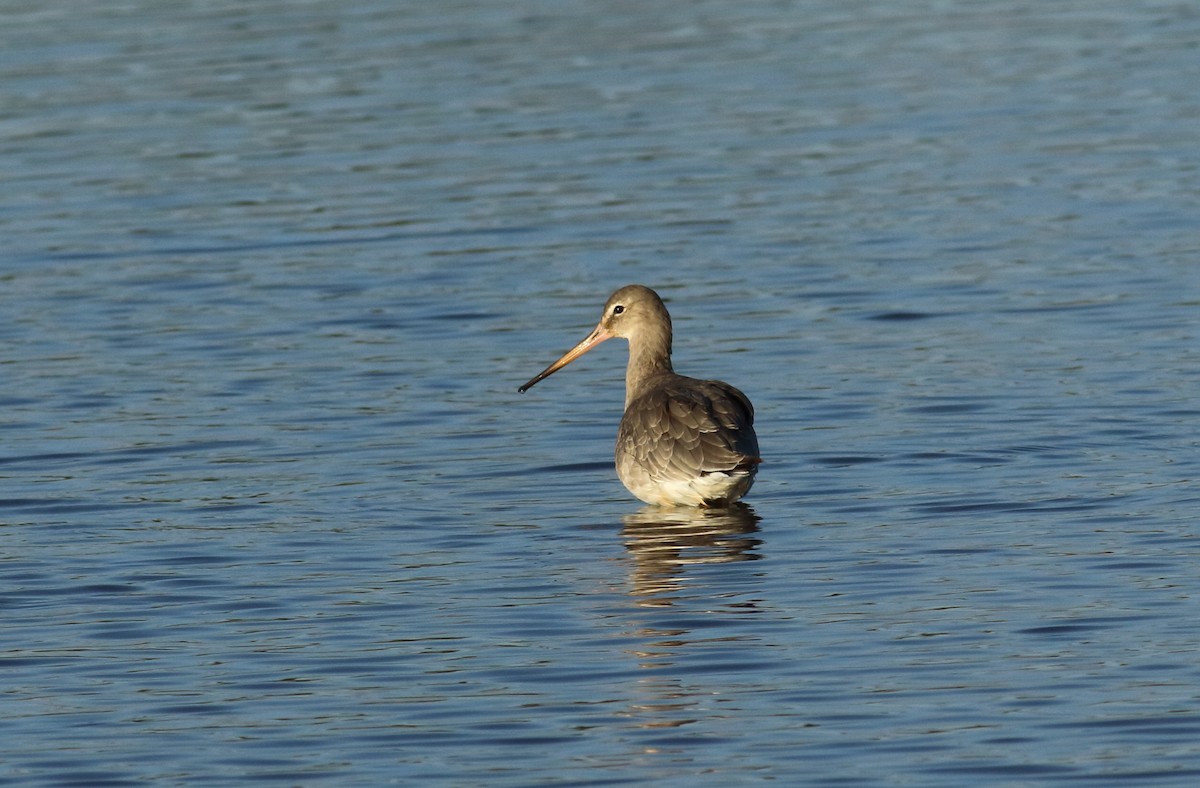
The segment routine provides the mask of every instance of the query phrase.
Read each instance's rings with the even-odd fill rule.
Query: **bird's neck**
[[[654,377],[664,373],[671,374],[673,370],[671,359],[671,334],[668,332],[636,337],[630,341],[630,350],[626,376],[626,395],[625,408],[638,397]]]

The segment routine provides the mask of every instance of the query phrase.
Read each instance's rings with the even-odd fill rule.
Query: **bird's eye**
[[[625,311],[625,307],[619,304],[614,306],[612,310],[612,315],[617,315],[621,314]]]

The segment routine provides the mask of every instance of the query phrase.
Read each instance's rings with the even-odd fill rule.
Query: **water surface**
[[[1171,3],[610,3],[104,3],[71,9],[10,2],[0,26],[0,229],[6,242],[0,270],[0,635],[0,775],[13,784],[751,784],[1193,784],[1200,775],[1200,543],[1197,539],[1198,199],[1195,147],[1198,15]],[[515,388],[586,333],[610,290],[634,280],[658,288],[675,316],[677,369],[733,382],[754,399],[765,462],[746,508],[714,513],[645,510],[619,486],[610,459],[622,402],[623,347],[611,342],[523,396]]]

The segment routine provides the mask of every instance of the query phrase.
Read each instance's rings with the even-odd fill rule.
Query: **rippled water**
[[[1200,285],[1196,140],[1199,14],[1183,3],[584,3],[312,3],[5,4],[0,32],[0,373],[0,779],[17,784],[744,784],[1193,784],[1200,776],[1200,544],[1196,523]],[[688,513],[643,509],[615,480],[610,453],[622,402],[623,347],[611,342],[524,396],[514,389],[590,329],[609,290],[636,280],[660,289],[675,317],[679,371],[730,380],[754,399],[765,462],[745,509]]]

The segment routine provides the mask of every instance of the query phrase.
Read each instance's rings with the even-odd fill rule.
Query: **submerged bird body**
[[[720,381],[695,379],[674,373],[671,363],[672,328],[669,314],[656,292],[642,285],[630,285],[617,290],[606,302],[600,323],[590,335],[519,389],[524,391],[612,336],[629,340],[625,409],[616,440],[616,466],[619,479],[635,496],[648,504],[675,506],[725,506],[744,496],[752,486],[760,459],[757,439],[753,429],[753,408],[747,397],[735,387]]]

